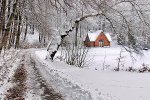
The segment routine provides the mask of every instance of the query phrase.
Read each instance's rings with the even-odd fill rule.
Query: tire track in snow
[[[51,86],[47,85],[46,81],[44,79],[37,68],[36,69],[36,65],[34,59],[31,58],[29,53],[27,56],[26,54],[26,60],[27,64],[28,64],[26,68],[28,72],[28,92],[26,98],[26,100],[63,100],[63,98],[60,94],[55,92],[53,88]]]

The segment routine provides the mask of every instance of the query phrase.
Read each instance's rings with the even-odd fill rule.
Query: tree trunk
[[[44,34],[44,48],[46,45],[46,36]]]
[[[34,34],[34,27],[35,27],[33,23],[32,28],[32,34]]]
[[[75,36],[75,45],[77,48],[78,40],[78,34],[79,22],[77,21],[75,22],[76,26],[75,24],[76,29]]]
[[[26,26],[24,36],[24,40],[22,41],[25,41],[27,35],[28,29],[28,20],[26,16]]]
[[[22,18],[20,12],[19,14],[19,21],[18,30],[16,38],[15,49],[18,48],[19,48],[19,43],[20,39],[21,29]]]
[[[7,18],[11,17],[10,16],[11,6],[11,0],[8,0],[8,11]]]
[[[4,41],[3,37],[5,30],[5,19],[6,5],[6,0],[2,0],[2,5],[0,15],[0,19],[3,19],[1,20],[0,21],[0,33],[2,38],[0,38],[0,54],[3,46],[3,41]]]
[[[0,23],[0,32],[2,35],[3,36],[5,29],[5,20],[6,6],[6,0],[2,0],[2,5],[0,15],[0,20],[1,18]]]
[[[8,20],[8,22],[6,26],[5,33],[2,38],[2,40],[0,44],[0,52],[1,54],[1,50],[4,49],[2,48],[6,46],[8,39],[9,34],[11,29],[11,25],[13,21],[15,14],[15,10],[16,12],[18,0],[16,0],[16,1],[13,5],[13,10]],[[5,1],[7,0],[3,0]]]

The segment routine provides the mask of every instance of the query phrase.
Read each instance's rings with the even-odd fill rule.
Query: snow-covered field
[[[150,60],[149,62],[150,55],[150,51],[142,51],[143,54],[141,55],[133,53],[131,54],[128,52],[122,47],[117,46],[115,47],[101,48],[99,47],[95,48],[91,48],[89,51],[89,53],[88,58],[91,59],[92,64],[91,62],[90,67],[90,68],[95,69],[99,69],[99,70],[103,69],[104,66],[104,69],[113,69],[117,67],[119,55],[121,51],[121,49],[123,50],[122,55],[123,59],[122,57],[120,64],[120,69],[126,69],[130,67],[132,67],[136,69],[143,67],[143,64],[147,66],[150,66]]]
[[[66,96],[66,100],[118,100],[149,100],[150,98],[150,94],[149,96],[150,90],[150,77],[149,79],[150,73],[145,73],[129,72],[123,71],[117,72],[109,70],[103,71],[102,62],[104,62],[104,57],[105,59],[105,65],[108,69],[112,69],[116,67],[117,66],[117,62],[116,58],[119,57],[120,49],[120,47],[114,47],[116,48],[110,47],[112,48],[94,48],[90,49],[88,58],[92,58],[90,66],[85,68],[78,68],[73,66],[67,65],[65,63],[57,61],[52,62],[49,60],[45,60],[47,54],[46,50],[42,50],[38,51],[35,52],[36,56],[36,57],[40,63],[47,67],[43,67],[39,69],[44,73],[44,69],[43,71],[42,69],[46,68],[47,71],[52,74],[56,77],[57,75],[57,82],[61,82],[60,84],[55,82],[54,82],[53,86],[59,91]],[[143,63],[148,64],[150,64],[148,60],[150,53],[150,51],[144,51],[145,56],[139,56],[135,54],[132,54],[135,56],[136,60],[131,57],[129,53],[125,52],[122,53],[125,57],[123,63],[125,68],[126,67],[132,66],[136,68],[140,67]],[[73,86],[67,89],[69,90],[70,88],[78,90],[81,89],[86,92],[73,91],[79,93],[72,93],[72,94],[72,96],[76,94],[81,93],[85,95],[85,98],[79,99],[81,98],[71,98],[67,99],[70,94],[71,96],[71,93],[68,92],[64,90],[66,84],[62,83],[63,80],[66,83],[68,83]]]

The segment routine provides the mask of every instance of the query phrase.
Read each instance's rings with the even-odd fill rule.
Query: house
[[[86,37],[84,43],[85,46],[90,47],[99,47],[110,46],[110,42],[112,41],[111,37],[109,33],[105,33],[101,30],[99,30],[95,32],[89,32]]]

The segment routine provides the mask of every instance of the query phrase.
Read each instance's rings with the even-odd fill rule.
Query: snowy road
[[[56,92],[51,86],[50,81],[48,85],[45,79],[44,79],[39,70],[40,69],[37,69],[36,63],[34,59],[34,58],[31,57],[32,52],[27,52],[27,54],[25,60],[26,64],[26,68],[28,76],[27,83],[27,90],[28,88],[26,95],[26,100],[63,100],[63,99],[62,95]]]
[[[52,68],[53,65],[50,67],[45,64],[35,55],[33,55],[36,62],[36,66],[38,70],[39,70],[41,74],[44,78],[46,80],[47,84],[50,84],[55,90],[60,92],[64,97],[65,100],[92,100],[91,94],[87,91],[83,89],[81,89],[81,87],[76,84],[72,83],[69,79],[68,81],[67,78],[60,76],[61,75],[57,72],[58,71]],[[40,54],[41,57],[45,55],[41,54]],[[100,98],[99,100],[101,100]]]
[[[16,51],[13,51],[11,55],[9,54],[6,58],[9,56],[13,55],[10,60],[7,60],[7,62],[5,62],[5,66],[2,65],[2,67],[0,70],[0,100],[39,100],[64,100],[62,95],[61,94],[56,92],[52,87],[50,83],[50,81],[48,85],[47,83],[43,77],[38,69],[37,69],[35,61],[31,58],[31,54],[35,51],[33,50],[23,50],[15,55],[12,54],[16,54]],[[12,64],[11,66],[10,63],[11,60]],[[13,58],[14,62],[12,62],[12,60]],[[0,60],[3,61],[2,58]]]
[[[125,72],[119,71],[121,72],[105,71],[95,70],[88,68],[76,68],[78,67],[68,65],[62,62],[58,61],[51,62],[50,60],[46,59],[45,58],[47,54],[46,50],[35,50],[31,49],[31,50],[20,51],[22,52],[16,57],[16,62],[6,69],[7,73],[3,73],[3,74],[7,74],[8,78],[4,78],[4,82],[0,80],[1,83],[0,88],[0,98],[4,97],[5,92],[15,84],[12,84],[13,75],[18,66],[23,65],[27,72],[27,77],[25,87],[26,85],[27,89],[22,97],[25,97],[26,100],[149,100],[150,96],[150,77],[149,79],[150,74],[148,73],[139,73],[135,72],[133,73],[129,72]],[[0,78],[2,78],[1,75]]]

